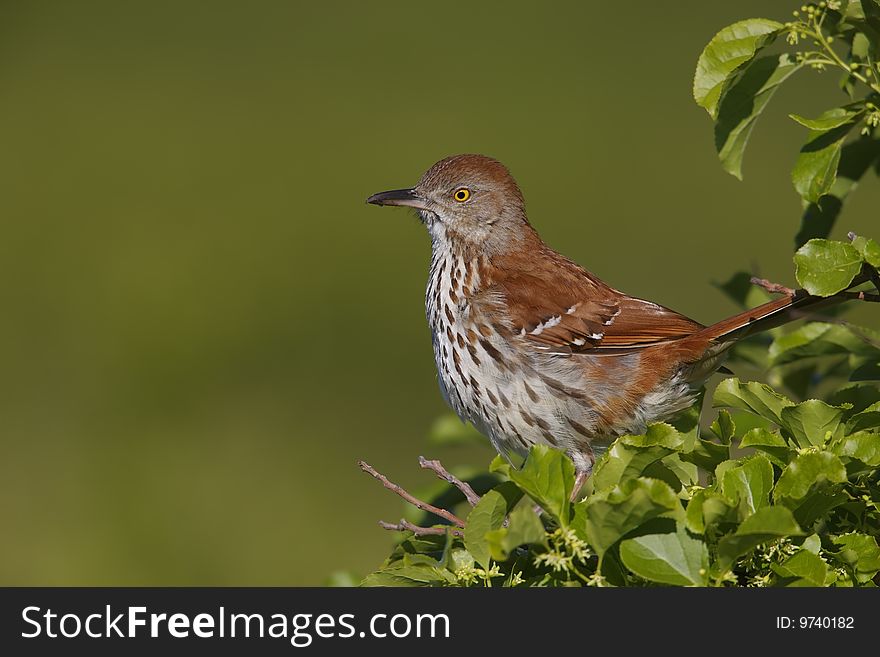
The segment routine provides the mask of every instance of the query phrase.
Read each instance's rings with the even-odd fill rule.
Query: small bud
[[[854,71],[856,70],[861,66],[857,63],[855,62],[851,62],[849,66],[850,70]]]
[[[834,39],[832,36],[829,36],[826,38],[826,42],[830,44],[831,43],[835,40]]]

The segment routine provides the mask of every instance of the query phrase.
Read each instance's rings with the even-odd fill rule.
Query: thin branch
[[[455,514],[427,503],[413,496],[400,486],[390,481],[386,477],[364,461],[359,460],[358,464],[361,469],[380,481],[384,487],[390,490],[421,510],[427,511],[445,519],[452,523],[461,527],[465,526],[464,521],[456,516]]]
[[[852,299],[875,303],[880,303],[880,294],[873,294],[860,291],[861,292],[841,292],[836,295],[849,299]]]
[[[446,481],[456,487],[463,493],[469,504],[473,507],[479,502],[481,498],[468,483],[462,481],[445,469],[439,460],[429,460],[422,456],[419,456],[419,463],[421,468],[431,470],[440,478]]]
[[[753,276],[750,280],[752,284],[762,288],[771,293],[782,294],[789,296],[794,296],[796,292],[794,289],[769,281],[765,279]]]
[[[774,283],[762,278],[752,277],[751,283],[762,288],[771,293],[782,294],[793,297],[797,291],[780,284]],[[861,291],[856,292],[850,291],[841,291],[832,296],[875,303],[880,301],[880,294],[874,294]],[[876,270],[868,273],[872,280],[877,276]],[[880,284],[878,284],[878,291],[880,291]],[[880,283],[880,278],[878,278],[878,283]]]
[[[464,536],[461,530],[450,527],[420,527],[402,518],[397,524],[379,520],[378,523],[382,528],[391,531],[412,531],[416,536],[433,535],[445,535],[447,531],[457,536]]]

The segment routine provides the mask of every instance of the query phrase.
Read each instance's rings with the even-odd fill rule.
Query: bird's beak
[[[404,206],[411,207],[422,210],[428,210],[427,200],[418,195],[413,189],[401,189],[377,193],[369,197],[366,201],[367,203],[382,206],[388,205],[393,206]]]

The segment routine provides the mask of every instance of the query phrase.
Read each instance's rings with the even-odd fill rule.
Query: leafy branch
[[[880,71],[877,54],[880,49],[880,0],[840,0],[806,4],[793,12],[794,20],[784,23],[764,18],[749,19],[732,24],[717,33],[702,52],[695,73],[693,91],[694,100],[707,111],[715,123],[715,144],[723,169],[741,179],[743,157],[755,124],[780,86],[795,73],[806,68],[821,72],[831,68],[842,72],[840,87],[848,101],[811,119],[792,113],[789,117],[810,131],[792,170],[792,183],[806,205],[796,243],[799,248],[812,238],[827,238],[847,197],[872,167],[880,171]],[[812,45],[812,49],[767,54],[782,34],[790,50],[806,42]],[[857,125],[863,126],[856,137],[849,137]]]
[[[697,408],[670,424],[653,424],[644,435],[620,437],[596,464],[591,491],[581,502],[569,502],[575,467],[563,453],[543,446],[533,447],[520,470],[496,458],[490,467],[499,482],[470,509],[464,531],[447,525],[420,527],[407,521],[384,528],[410,531],[379,570],[365,578],[364,585],[423,586],[642,586],[652,584],[699,586],[871,586],[880,582],[880,548],[875,537],[880,529],[880,390],[872,386],[851,390],[835,404],[814,400],[796,403],[763,384],[729,379],[720,384],[711,401],[718,414],[707,433],[699,429]],[[544,510],[540,516],[533,511],[536,503]]]
[[[783,25],[789,31],[786,40],[791,45],[798,45],[801,40],[811,39],[813,45],[821,49],[797,53],[798,60],[819,71],[823,70],[826,65],[837,66],[847,75],[867,86],[876,93],[880,93],[880,76],[871,51],[871,43],[864,31],[852,37],[855,43],[850,45],[856,57],[847,64],[831,45],[835,42],[834,34],[826,34],[823,26],[827,20],[833,24],[839,24],[841,18],[846,17],[863,30],[874,30],[865,22],[865,9],[859,5],[833,1],[829,2],[822,1],[817,4],[803,5],[800,11],[794,9],[793,14],[796,20]],[[843,15],[839,13],[844,4],[848,4]],[[877,127],[875,121],[871,127]],[[872,8],[868,4],[868,12]]]

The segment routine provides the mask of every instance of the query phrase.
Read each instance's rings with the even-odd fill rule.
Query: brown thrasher
[[[432,238],[432,257],[425,301],[442,396],[463,421],[469,421],[490,439],[498,453],[524,455],[532,444],[543,443],[564,450],[576,464],[576,493],[590,472],[596,456],[620,435],[643,433],[648,423],[665,419],[688,407],[707,378],[720,368],[728,349],[740,338],[796,319],[797,311],[830,301],[798,291],[707,327],[663,306],[623,294],[545,244],[527,220],[522,194],[505,165],[483,155],[459,155],[439,161],[426,172],[414,188],[377,193],[366,200],[371,204],[415,207]]]

